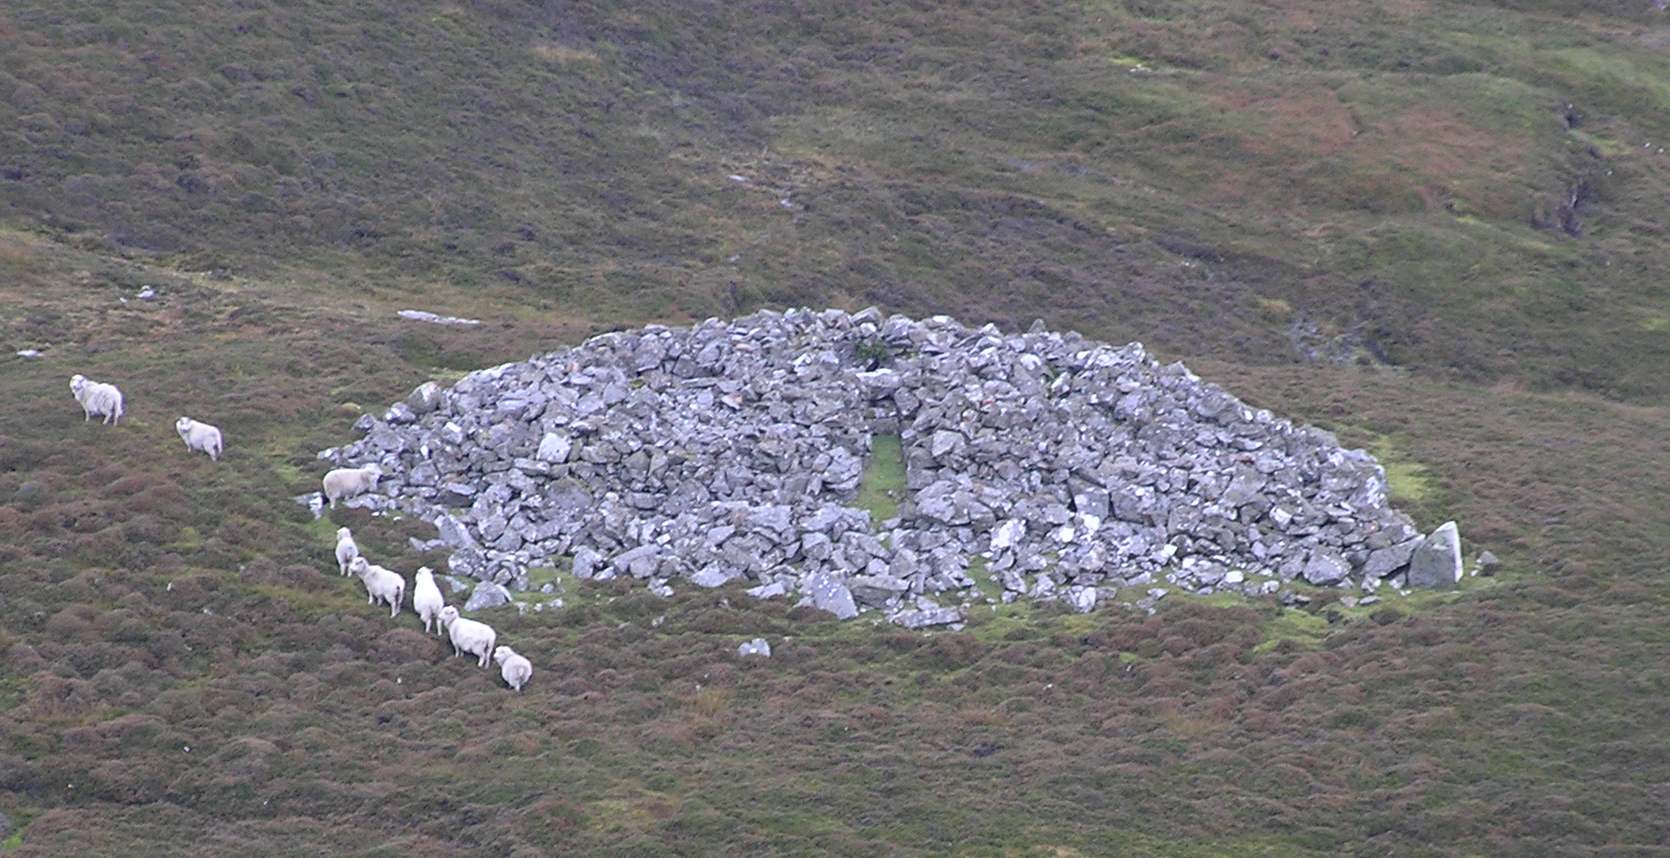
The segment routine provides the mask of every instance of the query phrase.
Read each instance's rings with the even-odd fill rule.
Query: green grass
[[[1300,648],[1315,648],[1329,634],[1329,624],[1325,618],[1297,609],[1283,608],[1277,610],[1275,616],[1262,627],[1262,640],[1252,649],[1256,655],[1272,650],[1285,643],[1290,643]]]
[[[869,512],[874,524],[896,517],[906,491],[906,475],[901,436],[894,434],[877,434],[872,436],[870,455],[865,464],[854,505]]]
[[[1435,494],[1432,477],[1424,466],[1407,458],[1390,438],[1382,437],[1375,444],[1371,451],[1385,469],[1389,494],[1393,502],[1398,505],[1426,503],[1434,498]]]

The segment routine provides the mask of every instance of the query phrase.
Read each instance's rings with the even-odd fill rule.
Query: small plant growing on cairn
[[[883,341],[879,338],[861,341],[855,345],[855,355],[859,362],[865,365],[866,371],[872,371],[880,368],[891,362],[893,355],[891,348]]]

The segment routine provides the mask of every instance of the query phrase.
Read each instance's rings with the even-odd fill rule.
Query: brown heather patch
[[[1233,109],[1251,114],[1261,123],[1260,133],[1247,139],[1243,145],[1257,155],[1285,160],[1332,155],[1350,146],[1357,137],[1350,111],[1331,90],[1319,88],[1308,91],[1298,91],[1262,93],[1227,102]]]
[[[1526,147],[1518,142],[1490,132],[1447,110],[1428,108],[1415,108],[1401,111],[1389,118],[1371,122],[1365,136],[1367,144],[1355,155],[1362,164],[1391,164],[1402,170],[1424,177],[1429,182],[1442,183],[1466,173],[1479,171],[1485,164],[1506,165],[1526,156]]]

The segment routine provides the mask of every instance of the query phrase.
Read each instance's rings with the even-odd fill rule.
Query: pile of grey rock
[[[944,316],[918,320],[869,311],[776,311],[678,329],[660,326],[596,336],[580,346],[472,373],[447,389],[426,383],[380,417],[361,417],[362,439],[319,455],[337,465],[381,464],[385,476],[376,491],[349,504],[424,517],[439,530],[427,548],[449,550],[452,573],[519,589],[530,567],[568,565],[579,579],[634,578],[662,594],[681,584],[710,588],[741,580],[755,597],[793,597],[846,618],[871,609],[908,627],[957,624],[972,603],[1025,598],[1064,601],[1083,611],[1112,600],[1148,607],[1167,592],[1275,594],[1289,582],[1362,589],[1453,586],[1461,576],[1460,542],[1452,522],[1425,538],[1388,502],[1385,472],[1367,452],[1343,449],[1331,434],[1252,408],[1176,363],[1161,365],[1138,344],[1115,347],[1035,325],[1025,333],[966,327]],[[874,438],[900,436],[907,482],[896,516],[880,522],[855,504]]]

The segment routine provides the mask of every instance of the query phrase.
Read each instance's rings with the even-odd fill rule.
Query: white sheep
[[[499,646],[494,651],[492,659],[501,666],[501,674],[507,685],[519,693],[531,677],[533,670],[531,662],[508,646]]]
[[[455,651],[455,657],[467,652],[478,657],[478,666],[486,668],[493,652],[497,633],[489,626],[480,622],[461,617],[456,607],[448,606],[441,610],[439,617],[442,624],[447,630]]]
[[[375,489],[382,474],[381,468],[376,463],[357,468],[342,468],[331,470],[322,479],[323,495],[331,507],[335,508],[339,500],[345,500]]]
[[[123,395],[117,387],[111,384],[91,381],[79,374],[74,374],[70,381],[70,387],[73,395],[84,410],[84,423],[94,415],[100,415],[104,418],[101,422],[105,424],[116,424],[124,413]]]
[[[416,572],[413,594],[413,608],[423,622],[426,634],[430,632],[432,622],[435,635],[439,635],[444,631],[440,618],[441,611],[446,607],[444,597],[434,580],[432,571],[427,567],[422,567]]]
[[[189,449],[206,453],[216,462],[223,449],[222,433],[217,427],[182,416],[176,422],[176,431]]]
[[[361,555],[349,528],[343,527],[338,529],[335,555],[339,565],[339,572],[343,575],[349,575],[351,562]]]
[[[368,595],[368,603],[375,604],[385,602],[391,606],[391,618],[397,616],[401,605],[405,588],[405,581],[399,574],[380,566],[371,564],[363,557],[355,557],[349,568],[364,582]]]

